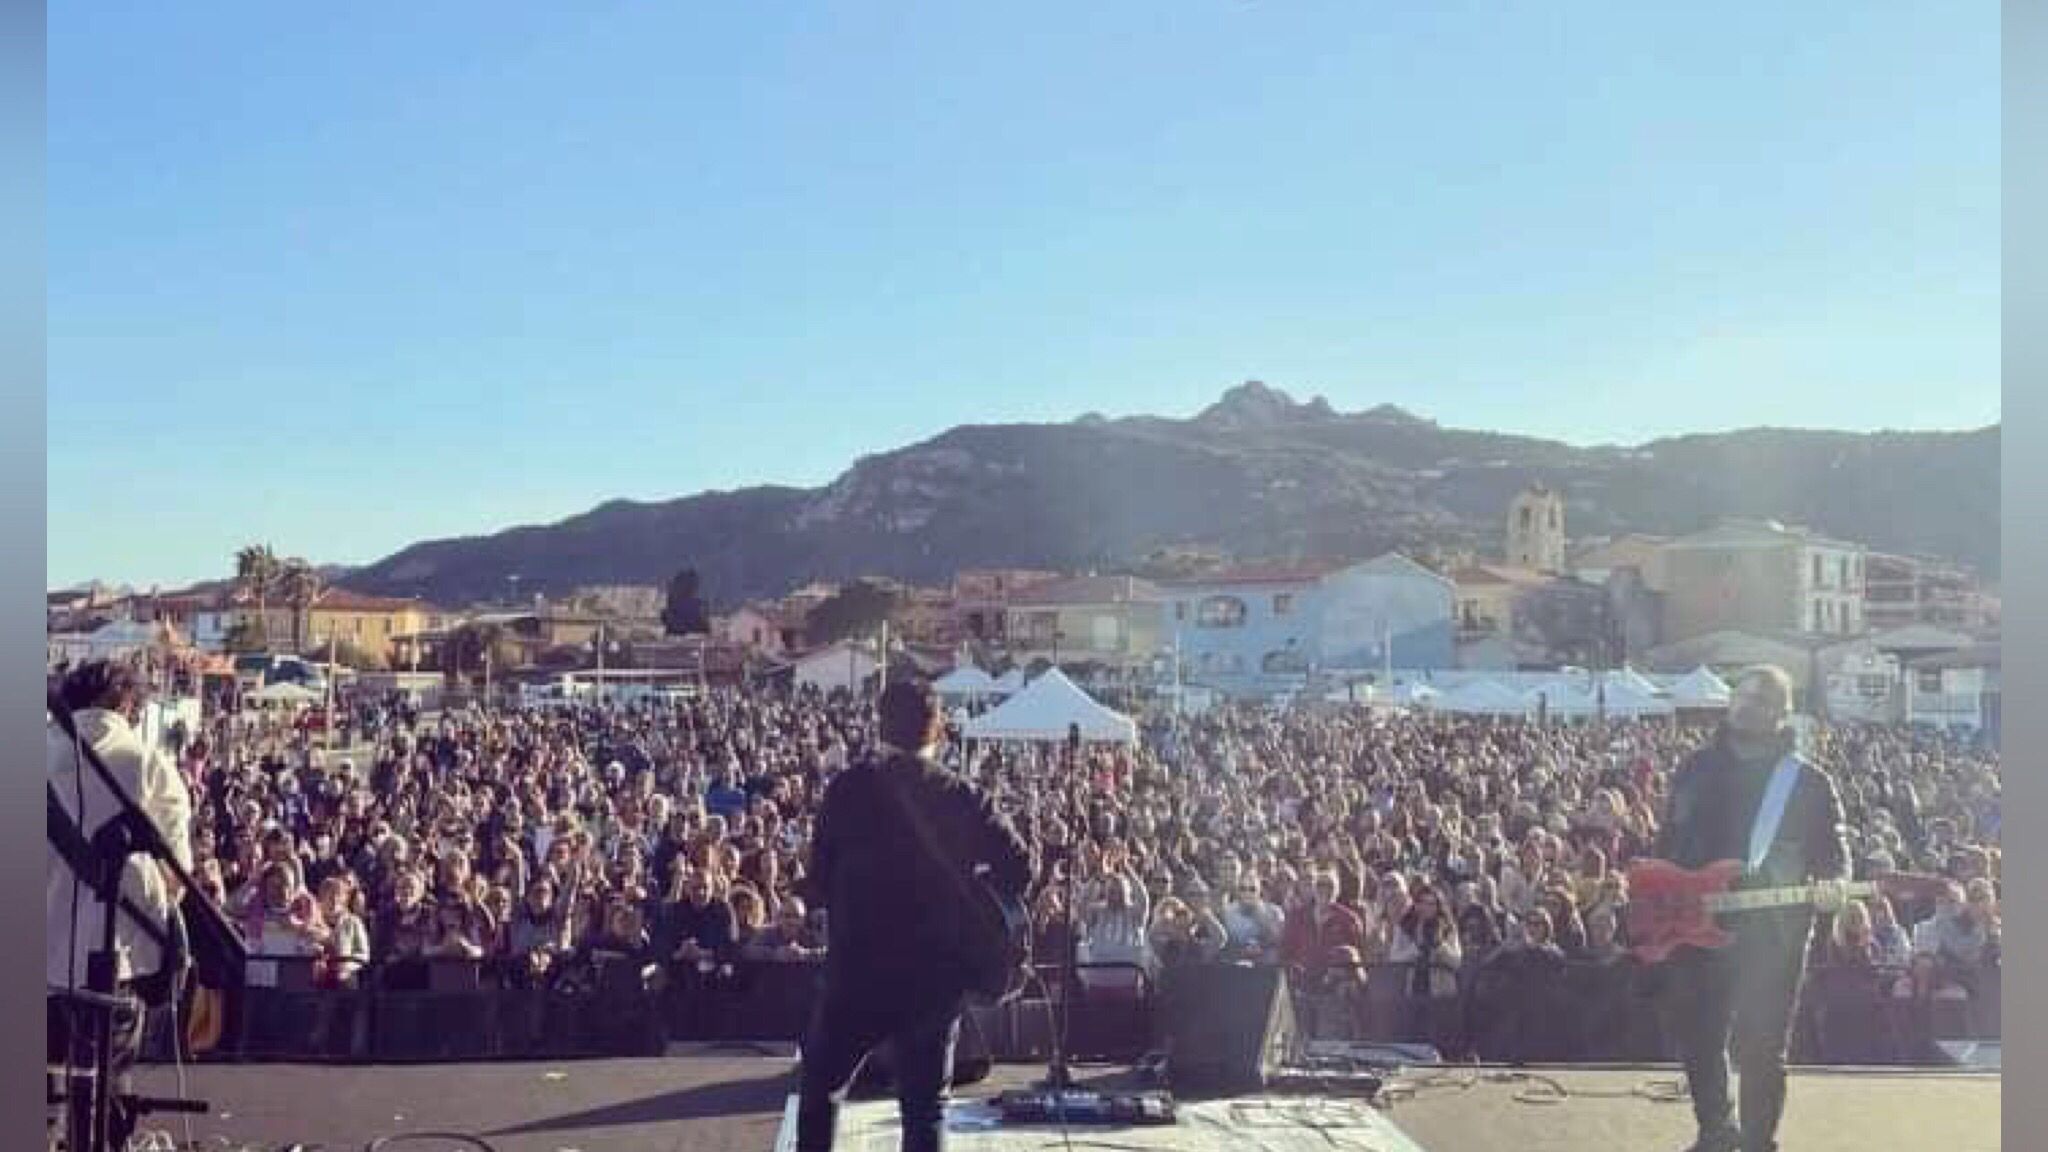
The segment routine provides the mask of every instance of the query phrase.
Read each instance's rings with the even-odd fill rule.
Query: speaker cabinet
[[[1280,967],[1225,964],[1169,969],[1165,977],[1162,1000],[1168,1079],[1176,1094],[1195,1096],[1228,1094],[1260,1090],[1272,1075],[1299,1055],[1300,1040],[1285,972]]]

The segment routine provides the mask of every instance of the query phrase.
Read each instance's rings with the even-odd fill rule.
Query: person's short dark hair
[[[936,739],[943,721],[939,700],[928,684],[911,680],[896,680],[883,693],[879,704],[881,740],[896,747],[914,751],[930,744]]]
[[[97,659],[81,665],[66,675],[59,690],[59,699],[73,712],[87,709],[122,710],[136,703],[142,697],[142,684],[135,672],[125,664],[105,659]]]

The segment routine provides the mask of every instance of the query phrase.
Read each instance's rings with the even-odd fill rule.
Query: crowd
[[[682,703],[624,709],[464,710],[423,717],[394,701],[354,701],[345,720],[354,742],[325,756],[305,730],[220,715],[179,754],[194,797],[196,875],[262,956],[314,956],[321,983],[350,987],[375,970],[382,988],[424,988],[430,960],[466,957],[505,988],[591,986],[615,963],[655,984],[748,963],[806,962],[822,954],[824,913],[806,905],[805,863],[812,819],[827,783],[870,745],[875,724],[864,702],[812,694],[718,692]],[[1415,1000],[1452,999],[1483,966],[1541,958],[1612,964],[1626,952],[1627,862],[1652,850],[1669,771],[1713,733],[1662,721],[1572,727],[1438,717],[1228,708],[1148,727],[1140,746],[947,746],[942,755],[988,789],[1037,852],[1037,956],[1076,952],[1099,986],[1202,959],[1285,964],[1298,988],[1338,1005],[1360,1004],[1371,981],[1398,980]],[[1996,961],[1999,941],[2000,785],[1997,752],[1924,731],[1817,726],[1807,750],[1839,783],[1859,877],[1888,877],[1885,896],[1856,904],[1824,929],[1815,960],[1865,973],[1884,996],[1925,999],[1973,986]]]

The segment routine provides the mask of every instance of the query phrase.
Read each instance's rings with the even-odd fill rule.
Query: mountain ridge
[[[1086,415],[1064,423],[959,425],[902,448],[862,456],[824,487],[764,485],[651,501],[613,499],[558,522],[417,543],[342,578],[350,588],[455,603],[499,596],[514,573],[522,591],[565,591],[583,583],[663,583],[682,566],[695,566],[719,602],[780,593],[808,581],[870,574],[933,582],[970,567],[1118,568],[1161,548],[1203,548],[1249,559],[1497,548],[1510,497],[1528,482],[1546,482],[1567,495],[1567,530],[1575,538],[1635,532],[1680,535],[1732,514],[1777,518],[1886,550],[1933,553],[1998,574],[2000,425],[1955,432],[1856,432],[1770,428],[1675,435],[1635,445],[1580,447],[1535,437],[1444,426],[1388,403],[1351,413],[1253,381],[1234,387],[1190,418]]]

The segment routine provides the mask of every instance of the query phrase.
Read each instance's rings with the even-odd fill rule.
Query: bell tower
[[[1509,565],[1547,573],[1561,573],[1565,566],[1564,506],[1561,494],[1538,482],[1525,488],[1511,501],[1506,534],[1506,558]]]

